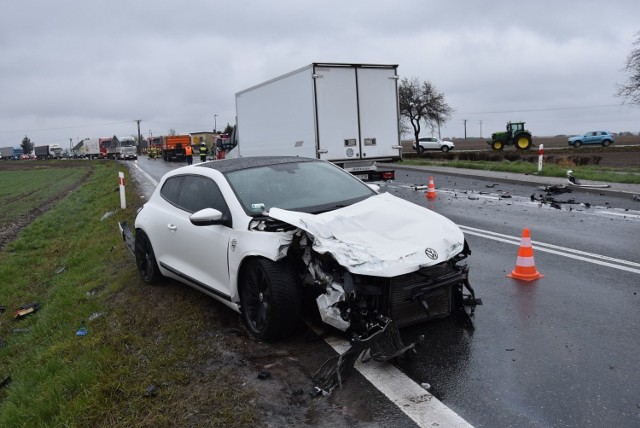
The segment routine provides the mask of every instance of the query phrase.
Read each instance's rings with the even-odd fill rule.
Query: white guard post
[[[543,148],[543,144],[540,144],[539,146],[538,159],[538,172],[539,174],[542,170],[543,162],[543,156],[544,152]]]
[[[126,207],[125,184],[124,186],[124,175],[123,171],[118,173],[119,177],[119,185],[120,195],[121,209],[125,209]]]

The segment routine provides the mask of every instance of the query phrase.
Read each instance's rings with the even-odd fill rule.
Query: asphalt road
[[[640,294],[640,203],[628,197],[594,191],[555,195],[560,202],[574,198],[574,203],[559,203],[560,209],[531,200],[531,196],[543,193],[536,185],[499,182],[490,179],[453,176],[434,172],[397,169],[395,182],[385,185],[386,191],[425,206],[450,218],[462,227],[473,251],[469,261],[472,285],[483,302],[475,311],[475,329],[469,331],[452,320],[404,329],[402,333],[406,343],[423,333],[428,339],[414,357],[400,364],[400,368],[417,383],[429,382],[437,397],[471,424],[477,426],[640,426],[640,373],[637,369],[637,350],[640,337]],[[531,229],[536,267],[544,277],[528,284],[505,277],[514,268],[522,231],[526,227]],[[156,181],[176,164],[140,159],[139,164]],[[413,185],[425,185],[430,174],[435,176],[438,197],[430,202]]]
[[[535,185],[499,183],[478,179],[401,170],[396,172],[397,181],[388,186],[388,191],[442,213],[462,226],[473,252],[469,260],[472,284],[483,303],[475,312],[475,329],[471,331],[460,326],[453,320],[403,330],[405,342],[423,333],[428,338],[419,355],[400,366],[414,381],[431,383],[435,395],[474,426],[638,426],[640,422],[640,373],[637,369],[637,345],[640,341],[640,295],[640,203],[625,195],[620,197],[595,191],[556,195],[557,200],[575,199],[576,204],[560,204],[561,209],[531,201],[530,195],[543,193]],[[528,283],[505,277],[514,269],[522,230],[526,227],[531,230],[536,267],[544,278]],[[434,175],[439,196],[433,201],[426,201],[423,191],[414,191],[409,185],[426,183],[427,175]]]

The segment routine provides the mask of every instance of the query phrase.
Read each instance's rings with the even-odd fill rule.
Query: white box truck
[[[398,82],[397,65],[314,63],[289,73],[236,93],[236,130],[233,139],[234,147],[226,157],[289,155],[322,159],[333,162],[362,179],[369,180],[394,179],[394,171],[378,169],[375,161],[401,159],[398,96],[397,86]]]
[[[72,148],[72,156],[81,158],[96,159],[100,158],[101,153],[98,139],[89,139],[87,138],[80,141],[77,145]]]

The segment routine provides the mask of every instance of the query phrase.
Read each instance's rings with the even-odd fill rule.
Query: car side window
[[[180,192],[179,207],[191,213],[198,211],[205,208],[213,208],[221,211],[224,215],[229,216],[230,212],[222,194],[219,188],[214,181],[208,178],[199,176],[185,176],[183,185]]]
[[[174,205],[179,205],[180,189],[184,178],[182,175],[177,177],[172,177],[166,180],[160,192],[162,197],[169,202]]]

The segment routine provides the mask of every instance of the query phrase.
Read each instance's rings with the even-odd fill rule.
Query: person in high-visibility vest
[[[199,148],[199,150],[201,162],[205,162],[208,152],[208,150],[205,143],[203,142],[202,142]]]
[[[185,147],[185,154],[187,162],[188,165],[192,165],[193,161],[193,150],[190,144]]]

